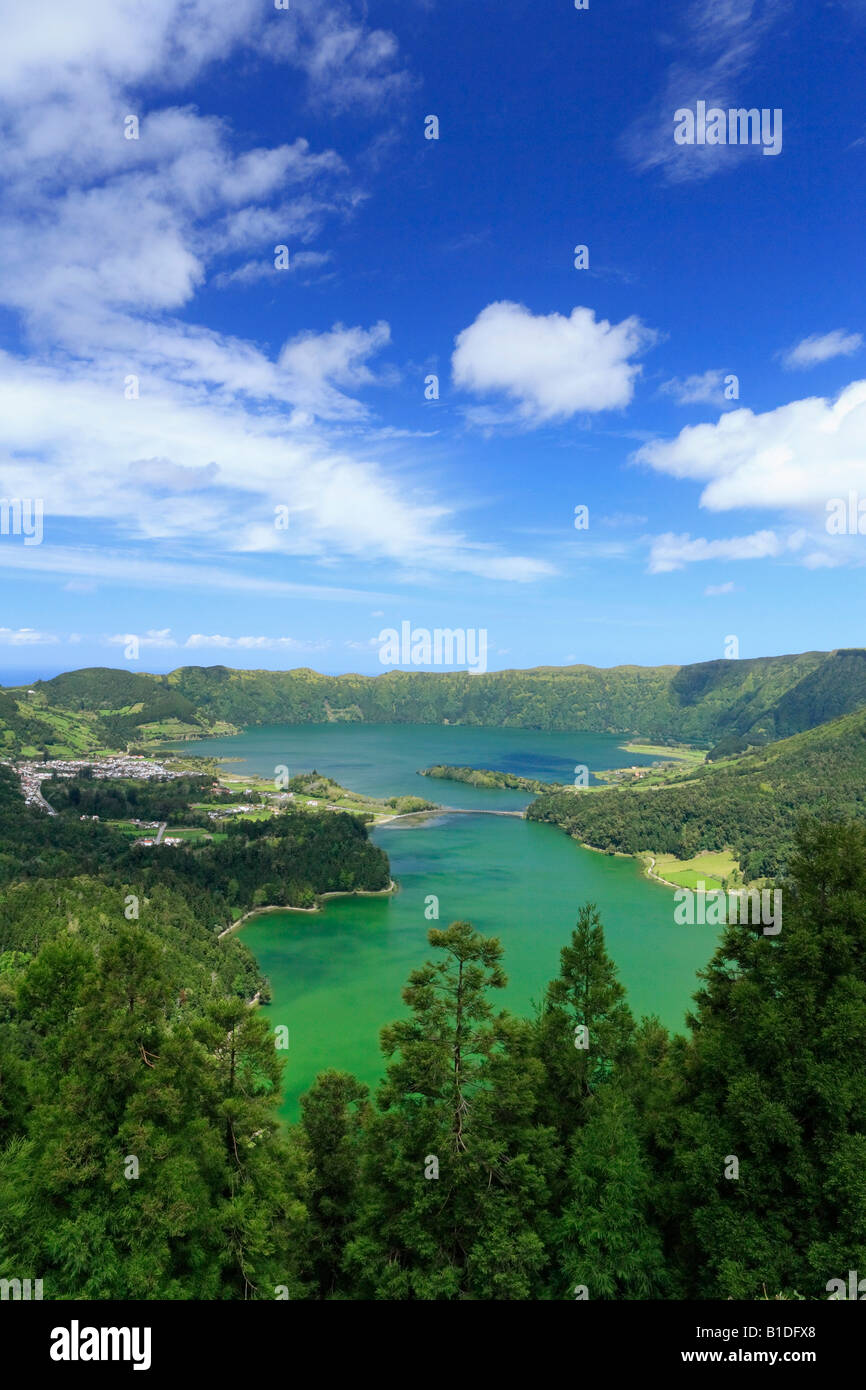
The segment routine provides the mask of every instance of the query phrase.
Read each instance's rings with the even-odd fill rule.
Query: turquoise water
[[[227,771],[245,771],[272,778],[278,766],[288,766],[290,775],[315,769],[350,789],[373,796],[416,795],[453,807],[520,808],[533,798],[524,792],[484,790],[459,783],[429,780],[418,775],[422,768],[443,763],[505,771],[542,780],[572,784],[577,764],[596,770],[654,763],[652,756],[625,753],[615,735],[436,725],[380,725],[332,723],[319,725],[267,726],[247,729],[235,737],[204,740],[193,744],[174,745],[188,753],[242,760]]]
[[[712,929],[674,925],[672,891],[643,877],[636,861],[584,851],[557,828],[512,817],[444,813],[433,818],[378,827],[372,837],[388,854],[399,892],[387,898],[331,898],[320,913],[281,912],[261,915],[243,926],[243,937],[270,980],[274,1000],[266,1009],[272,1024],[289,1028],[283,1114],[295,1117],[299,1097],[324,1067],[344,1068],[370,1084],[381,1074],[378,1029],[402,1012],[401,990],[410,971],[428,956],[428,929],[461,918],[503,941],[509,983],[501,998],[514,1012],[528,1012],[558,968],[559,950],[569,939],[580,906],[591,899],[600,907],[607,943],[636,1015],[656,1013],[669,1027],[681,1029],[699,970],[711,956],[715,940]],[[615,739],[597,735],[440,727],[330,725],[252,729],[237,737],[195,746],[198,753],[244,759],[236,768],[269,776],[281,761],[294,772],[316,767],[352,789],[378,795],[432,790],[455,806],[502,809],[527,803],[525,793],[494,792],[418,778],[415,770],[432,762],[466,763],[562,781],[578,761],[597,768],[651,761],[620,752]],[[438,897],[439,923],[424,917],[430,895]]]

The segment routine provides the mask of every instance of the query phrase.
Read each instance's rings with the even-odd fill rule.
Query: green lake
[[[673,891],[646,879],[635,860],[585,851],[557,828],[512,817],[442,813],[420,822],[400,821],[377,828],[372,837],[387,853],[399,892],[384,898],[333,898],[316,914],[283,911],[261,915],[244,925],[241,933],[270,981],[274,1000],[266,1010],[273,1024],[289,1028],[283,1115],[295,1117],[300,1096],[323,1068],[337,1066],[372,1084],[381,1072],[378,1029],[402,1011],[401,990],[411,969],[427,958],[427,930],[460,918],[503,941],[509,985],[500,997],[514,1012],[528,1012],[558,968],[559,950],[569,939],[580,905],[593,900],[600,908],[609,953],[616,963],[635,1015],[656,1014],[669,1027],[680,1029],[696,985],[695,973],[708,961],[716,940],[711,928],[675,926]],[[352,789],[374,795],[416,793],[454,807],[479,810],[520,808],[532,799],[523,793],[492,791],[418,777],[417,770],[437,761],[495,768],[550,780],[571,780],[577,763],[598,769],[652,762],[651,758],[625,753],[613,736],[467,727],[332,725],[252,728],[235,737],[195,744],[196,753],[242,760],[226,769],[272,776],[277,765],[288,765],[292,774],[315,768]],[[439,898],[439,923],[425,919],[425,903],[431,894]]]

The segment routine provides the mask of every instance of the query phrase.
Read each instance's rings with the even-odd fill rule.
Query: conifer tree
[[[586,1108],[586,1121],[575,1137],[567,1174],[566,1192],[555,1235],[558,1268],[563,1282],[560,1297],[625,1300],[665,1297],[667,1282],[661,1239],[653,1223],[651,1171],[643,1153],[632,1106],[616,1082],[608,1082],[593,1096]]]
[[[142,928],[108,932],[97,955],[78,942],[50,941],[28,967],[20,988],[20,1004],[30,1015],[37,1058],[28,1075],[33,1104],[25,1133],[0,1156],[0,1244],[4,1269],[32,1268],[44,1279],[47,1298],[274,1298],[278,1286],[294,1298],[304,1294],[306,1160],[296,1139],[279,1137],[275,1116],[280,1067],[268,1027],[242,1000],[214,1000],[202,1011],[180,1018],[175,987],[165,972],[162,946]]]
[[[546,1258],[539,1230],[547,1198],[549,1136],[531,1126],[541,1065],[531,1055],[527,1026],[493,1012],[487,991],[505,986],[499,940],[479,936],[466,921],[429,932],[430,944],[445,956],[412,972],[403,996],[411,1014],[382,1030],[382,1051],[390,1059],[365,1136],[364,1200],[355,1235],[347,1250],[347,1268],[359,1294],[378,1298],[528,1298],[535,1295]]]
[[[301,1125],[311,1168],[311,1182],[309,1203],[310,1231],[310,1253],[314,1285],[325,1298],[338,1293],[345,1244],[359,1197],[362,1125],[367,1106],[368,1089],[349,1074],[330,1069],[319,1074],[314,1085],[301,1099]]]
[[[839,825],[804,831],[783,894],[782,926],[778,935],[764,935],[760,925],[730,925],[705,975],[692,1025],[694,1039],[685,1054],[676,1165],[682,1188],[681,1224],[686,1236],[676,1252],[700,1297],[757,1297],[762,1287],[825,1299],[828,1280],[866,1267],[866,1188],[862,1180],[866,1126],[866,829]]]
[[[560,975],[548,985],[536,1023],[538,1053],[544,1068],[544,1082],[540,1097],[540,1118],[555,1128],[562,1142],[566,1144],[584,1120],[588,1100],[627,1056],[634,1032],[634,1022],[614,965],[605,951],[603,927],[596,906],[590,902],[581,908],[570,944],[562,948]]]

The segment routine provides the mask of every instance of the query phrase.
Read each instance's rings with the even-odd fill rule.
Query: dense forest
[[[183,813],[185,824],[207,823],[206,819],[189,810],[191,802],[212,802],[216,805],[227,805],[243,800],[259,800],[257,792],[245,797],[238,793],[212,789],[213,779],[206,775],[196,774],[168,779],[158,778],[148,779],[95,778],[90,768],[84,768],[73,777],[56,775],[42,781],[41,788],[43,798],[60,814],[96,816],[102,819],[131,819],[164,821]]]
[[[485,673],[389,671],[379,676],[324,676],[308,669],[279,672],[186,667],[161,676],[98,668],[67,673],[28,688],[0,691],[0,749],[12,754],[24,748],[52,753],[61,748],[125,747],[129,743],[231,731],[239,726],[275,723],[301,724],[342,720],[408,724],[444,723],[639,735],[654,742],[686,742],[747,747],[802,731],[866,705],[866,649],[741,660],[722,659],[688,666],[594,668],[583,666]]]
[[[242,672],[219,668],[183,668],[166,678],[192,703],[203,720],[226,719],[234,724],[320,722],[336,716],[386,723],[449,723],[638,734],[656,740],[716,741],[728,734],[748,734],[754,743],[803,729],[866,704],[866,651],[706,662],[695,666],[597,668],[582,666],[478,674],[393,671],[377,677],[352,676],[326,677],[309,670],[286,672]]]
[[[73,876],[80,873],[97,876],[114,885],[137,884],[136,892],[149,891],[152,886],[163,885],[183,896],[201,921],[222,928],[251,906],[265,904],[306,907],[313,904],[317,895],[327,891],[382,890],[389,886],[388,856],[369,841],[362,819],[343,813],[286,811],[262,821],[239,818],[224,825],[222,841],[150,848],[133,844],[127,836],[105,824],[80,820],[76,805],[54,818],[23,805],[17,780],[9,769],[0,766],[0,885],[26,880]],[[138,783],[139,811],[158,805],[162,790],[172,799],[172,783]],[[189,794],[196,800],[200,792],[194,784]]]
[[[605,850],[674,854],[686,860],[701,851],[732,848],[747,879],[781,874],[791,858],[799,825],[806,820],[866,820],[866,712],[859,712],[730,760],[699,767],[662,786],[631,786],[587,792],[571,790],[541,796],[527,809],[528,818],[555,822],[582,842]]]
[[[563,783],[549,783],[515,774],[494,770],[444,764],[439,764],[420,771],[420,775],[436,779],[460,782],[482,788],[493,789],[508,789],[528,791],[533,793],[552,792],[562,790]]]
[[[586,905],[533,1018],[513,1017],[495,1002],[506,980],[501,945],[462,922],[429,932],[430,956],[409,975],[399,1019],[381,1031],[384,1076],[374,1095],[345,1072],[324,1071],[303,1099],[301,1122],[281,1129],[275,1120],[282,1057],[266,1010],[250,1008],[233,973],[241,948],[232,937],[218,943],[172,886],[156,885],[143,896],[139,920],[125,921],[122,888],[86,876],[37,878],[4,890],[0,913],[0,1277],[41,1276],[46,1299],[540,1299],[827,1298],[827,1282],[866,1265],[866,1195],[862,1181],[866,1115],[866,828],[838,826],[804,836],[790,863],[783,933],[771,939],[749,926],[730,926],[701,981],[686,1037],[671,1037],[655,1019],[633,1019],[592,904]]]

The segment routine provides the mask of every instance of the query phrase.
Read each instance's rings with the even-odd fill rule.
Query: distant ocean
[[[16,669],[8,668],[0,664],[0,686],[13,687],[33,683],[38,680],[48,680],[63,672],[66,668],[62,666],[49,668],[39,672],[34,672],[32,668],[28,669]]]

